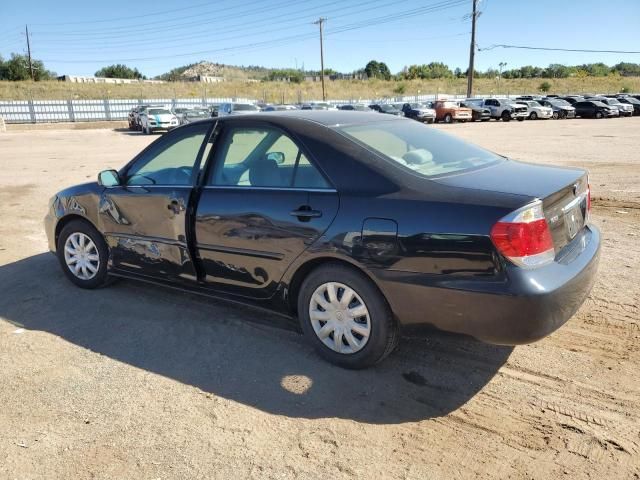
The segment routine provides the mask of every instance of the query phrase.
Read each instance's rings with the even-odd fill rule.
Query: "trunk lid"
[[[587,215],[588,180],[586,171],[579,169],[538,165],[508,160],[491,166],[477,170],[439,178],[432,180],[450,186],[504,193],[529,197],[526,203],[536,198],[542,200],[544,212],[553,238],[556,253],[573,240],[586,223]]]

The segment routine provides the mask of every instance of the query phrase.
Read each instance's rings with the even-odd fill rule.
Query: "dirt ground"
[[[487,345],[468,338],[438,333],[404,340],[399,350],[378,367],[363,371],[346,371],[322,362],[295,332],[285,328],[279,317],[126,280],[93,292],[72,287],[47,249],[42,223],[49,197],[65,186],[94,179],[100,169],[120,166],[151,140],[145,136],[110,130],[0,132],[0,479],[68,478],[131,479],[262,478],[301,479],[381,478],[408,479],[496,478],[501,479],[640,479],[640,179],[640,117],[632,119],[549,121],[436,126],[517,159],[586,167],[591,171],[595,221],[603,230],[603,249],[598,281],[585,305],[562,329],[536,344],[513,348]]]

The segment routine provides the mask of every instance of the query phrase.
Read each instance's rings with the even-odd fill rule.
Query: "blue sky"
[[[302,67],[319,70],[318,27],[311,22],[325,16],[325,66],[346,72],[361,68],[371,59],[384,60],[395,73],[407,65],[442,61],[450,66],[465,69],[468,63],[470,22],[467,16],[470,12],[472,0],[242,0],[183,0],[123,1],[5,0],[0,3],[0,55],[6,58],[13,52],[26,52],[24,25],[29,24],[33,57],[44,60],[48,68],[61,74],[90,75],[103,66],[113,63],[125,63],[150,76],[161,74],[172,68],[201,60],[237,65],[260,65],[272,67]],[[480,48],[501,44],[604,50],[639,50],[640,0],[481,0],[477,39]],[[623,61],[640,63],[639,54],[572,53],[494,48],[476,53],[476,69],[497,68],[499,62],[507,62],[507,69],[529,64],[545,66],[551,63],[575,64],[601,61],[611,65]]]

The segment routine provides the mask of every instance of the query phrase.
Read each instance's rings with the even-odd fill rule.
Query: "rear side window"
[[[477,168],[500,161],[503,158],[481,148],[417,122],[406,120],[407,121],[387,121],[358,125],[349,125],[335,128],[340,132],[360,144],[380,154],[398,168],[406,169],[423,176],[428,177],[461,172]]]
[[[218,151],[212,178],[209,185],[272,188],[311,188],[326,189],[331,187],[318,170],[308,159],[293,139],[280,130],[269,128],[234,128],[227,131]]]

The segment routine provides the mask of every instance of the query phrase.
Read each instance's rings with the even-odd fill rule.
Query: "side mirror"
[[[271,152],[266,155],[266,159],[275,161],[278,164],[283,164],[285,160],[285,154],[281,152]]]
[[[115,170],[105,170],[100,172],[98,176],[98,181],[99,185],[106,187],[111,187],[120,185],[120,178],[118,172]]]

